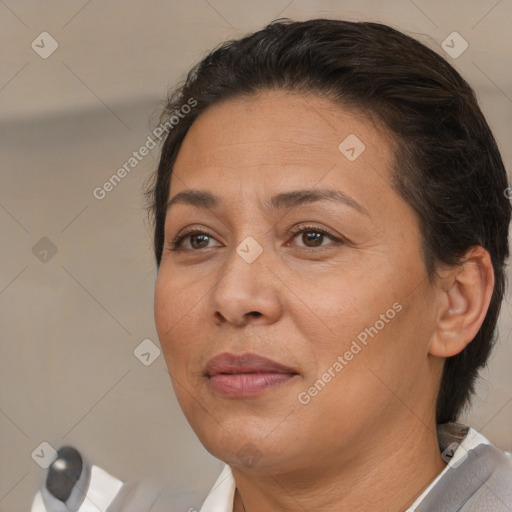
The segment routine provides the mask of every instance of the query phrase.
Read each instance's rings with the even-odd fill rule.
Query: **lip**
[[[294,369],[260,355],[249,353],[240,354],[222,353],[209,360],[205,368],[204,374],[212,388],[219,395],[227,397],[247,397],[256,395],[287,382],[298,374]]]

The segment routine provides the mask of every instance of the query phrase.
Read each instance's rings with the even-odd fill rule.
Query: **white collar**
[[[226,464],[216,481],[201,508],[200,512],[233,512],[233,503],[236,485],[230,466]]]
[[[200,512],[233,512],[233,504],[236,485],[231,469],[229,465],[225,465],[202,506]],[[467,456],[467,452],[481,444],[491,444],[489,440],[472,428],[469,428],[467,434],[461,442],[450,461],[443,470],[429,485],[405,512],[414,512],[419,505],[439,480],[443,477],[450,467],[456,464],[462,464]]]
[[[470,427],[465,437],[461,442],[450,461],[443,470],[428,486],[405,512],[414,512],[427,495],[443,476],[448,472],[449,468],[463,463],[467,456],[467,452],[481,444],[491,444],[490,441],[477,431]]]

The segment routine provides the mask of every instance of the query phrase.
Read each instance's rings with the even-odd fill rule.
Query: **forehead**
[[[363,201],[366,196],[371,200],[370,189],[389,181],[394,160],[389,136],[382,127],[372,123],[370,119],[321,96],[280,91],[263,91],[255,95],[227,100],[206,109],[192,125],[180,148],[171,179],[171,195],[188,188],[208,188],[219,193],[230,191],[235,187],[243,194],[255,194],[259,191],[282,191],[292,188],[310,188],[320,184],[333,185],[347,192],[357,192]]]

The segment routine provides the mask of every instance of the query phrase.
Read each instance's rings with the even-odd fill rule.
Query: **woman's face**
[[[156,327],[178,400],[189,422],[206,449],[235,468],[283,470],[318,465],[358,456],[378,441],[380,433],[401,425],[416,427],[432,421],[439,371],[434,371],[428,352],[435,325],[434,288],[428,281],[421,253],[421,239],[416,214],[390,185],[393,160],[390,144],[383,129],[322,97],[267,90],[250,97],[226,101],[209,108],[192,125],[179,152],[171,180],[169,199],[192,189],[216,198],[183,196],[169,207],[165,224],[165,245],[156,283],[155,298]],[[207,365],[218,354],[232,354],[231,364]],[[282,365],[272,368],[246,355],[262,356]],[[191,228],[198,233],[186,235],[173,251],[172,242]]]

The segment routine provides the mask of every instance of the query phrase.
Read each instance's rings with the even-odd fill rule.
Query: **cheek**
[[[379,318],[379,314],[384,312],[390,307],[396,299],[389,279],[385,279],[385,270],[380,273],[373,273],[371,269],[344,265],[343,268],[329,268],[324,272],[311,273],[300,279],[295,279],[290,287],[294,291],[287,296],[297,309],[294,315],[294,320],[300,323],[305,330],[312,329],[320,329],[326,337],[337,339],[341,341],[355,335],[362,329]]]
[[[172,329],[173,324],[177,318],[175,309],[176,303],[172,298],[176,296],[169,280],[165,278],[165,272],[160,268],[155,285],[154,300],[154,308],[155,324],[160,341],[162,345],[166,344],[169,335]]]
[[[195,347],[201,338],[197,329],[203,323],[198,321],[198,316],[202,310],[203,299],[201,293],[195,293],[193,287],[182,282],[179,277],[170,276],[166,270],[161,268],[155,284],[154,307],[155,325],[169,370],[180,367],[180,363],[189,353],[193,353]]]
[[[387,264],[385,259],[375,253],[377,262],[367,257],[368,265],[345,265],[342,270],[332,268],[315,276],[299,280],[295,279],[293,285],[293,294],[288,295],[291,301],[290,311],[296,325],[309,345],[307,349],[315,363],[315,373],[326,371],[335,362],[338,355],[342,356],[346,353],[352,369],[370,365],[375,361],[379,364],[390,364],[403,359],[411,346],[405,342],[410,338],[412,325],[418,318],[417,307],[412,307],[411,300],[417,300],[407,295],[410,291],[409,286],[400,271],[403,266],[397,266],[396,262]]]

